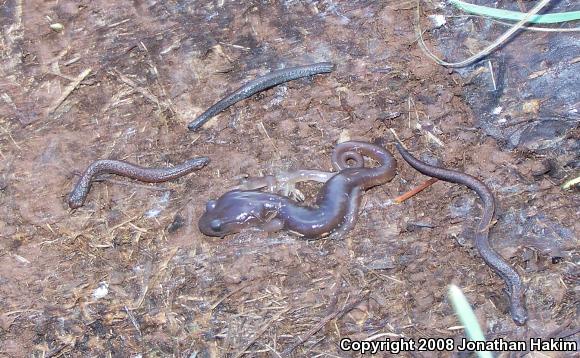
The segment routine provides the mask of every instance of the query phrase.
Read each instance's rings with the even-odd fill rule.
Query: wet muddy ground
[[[523,33],[486,61],[456,72],[434,64],[418,49],[414,29],[416,2],[334,1],[130,1],[0,1],[0,254],[0,354],[7,356],[183,357],[252,356],[353,356],[339,350],[339,339],[447,337],[458,339],[465,336],[447,298],[447,285],[454,282],[464,290],[489,338],[524,339],[532,337],[578,339],[578,191],[564,191],[560,184],[578,175],[580,145],[578,123],[578,34]],[[357,227],[342,240],[304,241],[289,233],[242,233],[222,240],[203,236],[196,227],[206,201],[221,195],[240,178],[296,169],[330,170],[330,153],[339,139],[384,140],[392,151],[392,127],[418,157],[478,176],[493,190],[499,203],[491,233],[492,245],[523,275],[530,318],[526,326],[517,327],[508,315],[504,284],[481,260],[471,241],[481,210],[476,194],[463,187],[439,182],[398,206],[391,200],[427,180],[398,157],[398,175],[388,184],[366,191]],[[79,173],[93,160],[104,158],[122,159],[146,166],[172,165],[201,154],[212,158],[208,167],[173,182],[151,185],[106,175],[94,186],[84,207],[70,211],[65,200]],[[298,80],[266,91],[228,109],[197,133],[188,132],[186,124],[239,84],[275,69],[327,60],[338,64],[334,73]],[[494,38],[506,28],[479,18],[458,18],[437,29],[427,15],[458,13],[435,2],[424,8],[422,24],[429,46],[445,56],[463,59],[481,41]],[[300,188],[313,197],[320,186],[307,185]],[[433,356],[415,351],[411,356]]]

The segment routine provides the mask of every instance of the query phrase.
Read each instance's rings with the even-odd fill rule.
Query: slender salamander
[[[145,182],[154,183],[163,182],[178,178],[194,171],[202,168],[209,163],[209,158],[205,157],[199,157],[187,161],[174,167],[162,168],[147,168],[119,160],[97,160],[90,164],[81,176],[68,198],[69,207],[73,209],[81,207],[83,205],[88,194],[94,177],[98,175],[108,173],[115,174],[138,180]]]
[[[273,71],[263,76],[257,78],[243,85],[235,91],[213,105],[188,125],[188,129],[192,131],[196,131],[211,118],[234,104],[255,94],[264,90],[289,81],[318,74],[329,73],[334,70],[335,65],[329,62],[322,62],[309,65],[300,66],[282,69]]]
[[[464,173],[429,165],[412,156],[400,143],[395,143],[396,147],[399,152],[405,161],[422,174],[437,178],[441,180],[464,185],[476,192],[483,202],[483,213],[476,232],[475,239],[475,245],[478,251],[485,262],[489,266],[505,281],[510,301],[510,311],[513,321],[519,325],[524,325],[528,317],[524,302],[524,288],[520,276],[491,246],[489,240],[489,229],[494,215],[495,207],[495,202],[494,197],[490,189],[482,182],[474,177]]]

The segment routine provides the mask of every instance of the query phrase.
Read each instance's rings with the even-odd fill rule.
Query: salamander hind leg
[[[314,170],[297,170],[289,172],[282,172],[276,175],[270,175],[259,177],[251,177],[240,180],[239,184],[232,189],[235,190],[254,190],[263,189],[268,192],[291,198],[297,201],[304,201],[305,195],[297,188],[297,184],[303,182],[312,181],[321,183],[325,183],[338,172],[329,172]]]
[[[329,172],[314,170],[297,170],[297,171],[282,173],[276,176],[278,187],[278,193],[285,196],[301,202],[305,200],[305,195],[297,188],[297,184],[303,182],[312,181],[321,183],[325,183],[337,173],[335,172]]]

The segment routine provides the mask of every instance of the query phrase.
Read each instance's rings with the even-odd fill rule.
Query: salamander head
[[[259,195],[265,195],[264,193],[256,192],[236,191],[226,192],[220,199],[207,201],[206,210],[199,220],[198,225],[201,232],[208,236],[220,237],[239,232],[246,228],[257,227],[264,223],[264,203],[260,199]]]

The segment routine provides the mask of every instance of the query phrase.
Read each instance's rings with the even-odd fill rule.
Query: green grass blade
[[[527,14],[515,11],[505,10],[488,7],[467,3],[460,0],[450,0],[451,3],[458,8],[466,12],[478,15],[492,17],[492,18],[519,21]],[[532,16],[529,20],[529,23],[544,24],[549,24],[580,20],[580,11],[570,11],[572,12],[553,13],[549,14],[537,15]]]
[[[474,313],[467,299],[459,287],[453,284],[449,286],[449,296],[455,311],[465,330],[467,337],[472,341],[485,341],[485,337]],[[477,351],[478,358],[493,358],[492,352],[487,351]]]

